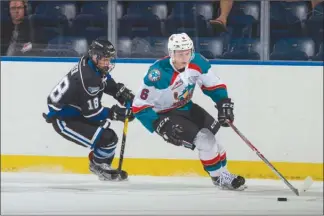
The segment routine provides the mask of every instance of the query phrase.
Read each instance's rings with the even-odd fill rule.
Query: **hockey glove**
[[[221,126],[225,127],[229,127],[227,120],[231,122],[235,121],[234,120],[234,115],[233,111],[234,107],[234,104],[229,97],[218,102],[216,106],[215,106],[218,110],[218,120],[221,125]]]
[[[110,109],[109,115],[109,119],[113,120],[120,121],[124,122],[126,117],[127,115],[130,123],[132,120],[133,122],[134,118],[135,118],[131,109],[128,110],[129,113],[126,113],[128,109],[120,107],[117,105],[113,105]]]
[[[132,102],[135,96],[134,95],[131,91],[132,90],[127,89],[124,84],[120,83],[117,83],[117,89],[118,89],[116,94],[115,97],[121,105],[125,106],[127,102]]]
[[[160,118],[156,120],[153,124],[156,134],[157,133],[161,136],[162,136],[164,140],[168,142],[177,146],[179,146],[183,145],[182,139],[180,137],[181,133],[183,133],[183,128],[179,124],[175,124],[171,121],[169,117],[163,117],[165,118]]]

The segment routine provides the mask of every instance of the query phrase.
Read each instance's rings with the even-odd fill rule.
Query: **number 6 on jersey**
[[[146,100],[148,97],[149,90],[144,88],[141,92],[140,97],[142,100]]]

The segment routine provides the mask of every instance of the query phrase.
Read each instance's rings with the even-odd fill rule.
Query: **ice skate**
[[[227,171],[222,171],[224,172],[221,172],[220,176],[215,177],[211,177],[213,182],[215,186],[219,187],[220,189],[227,190],[237,190],[241,191],[247,188],[247,187],[245,184],[245,178],[241,176],[239,176],[232,174]]]
[[[99,180],[104,181],[122,181],[127,180],[128,176],[128,174],[126,171],[122,170],[121,171],[121,172],[111,167],[112,166],[108,163],[97,163],[92,155],[92,151],[89,155],[89,170],[94,174],[98,176]]]

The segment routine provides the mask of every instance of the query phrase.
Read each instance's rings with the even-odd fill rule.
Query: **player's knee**
[[[113,130],[109,129],[110,130],[105,130],[101,135],[100,139],[99,139],[97,144],[96,146],[100,148],[107,149],[107,148],[111,149],[112,148],[116,148],[116,146],[118,142],[118,137],[116,133]]]
[[[214,135],[209,129],[205,128],[202,128],[198,133],[195,138],[194,144],[195,144],[198,150],[203,151],[211,151],[214,146],[216,142],[215,136]]]
[[[115,132],[114,131],[109,129],[110,130],[106,130],[102,133],[100,138],[96,144],[95,148],[93,152],[94,152],[93,157],[94,155],[94,160],[98,163],[104,163],[111,164],[115,154],[115,150],[117,146],[118,140],[118,138]]]

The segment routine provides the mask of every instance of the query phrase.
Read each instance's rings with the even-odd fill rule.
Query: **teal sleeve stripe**
[[[146,108],[139,112],[134,114],[137,119],[143,124],[146,129],[147,129],[152,133],[154,132],[153,123],[155,120],[159,118],[158,114],[151,108]]]
[[[203,93],[208,96],[216,103],[220,101],[221,99],[228,98],[228,94],[226,89],[224,88],[218,88],[220,89],[210,90],[203,90]]]

